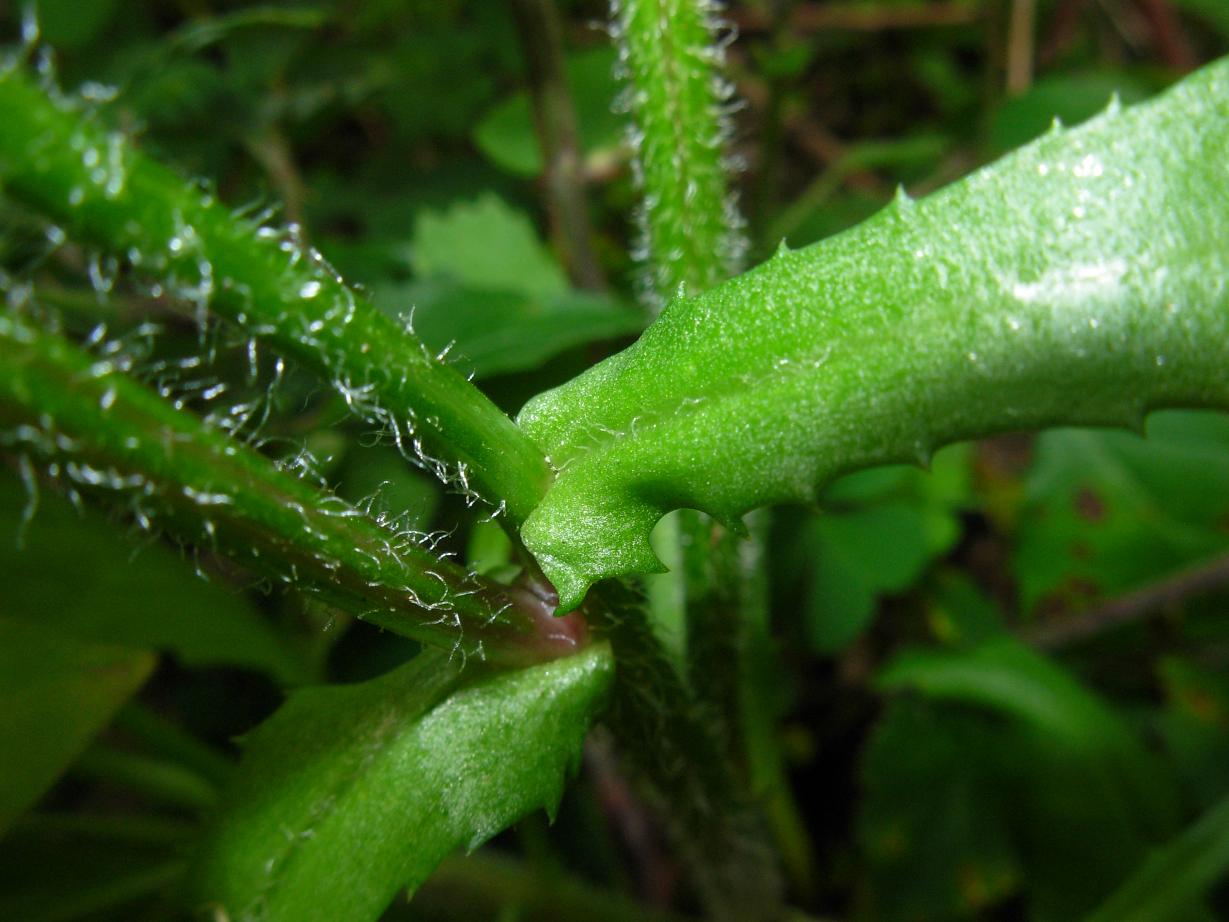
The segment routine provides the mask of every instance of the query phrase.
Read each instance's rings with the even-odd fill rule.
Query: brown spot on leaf
[[[1077,515],[1084,520],[1095,523],[1103,521],[1106,516],[1106,506],[1102,499],[1090,488],[1084,487],[1079,490],[1074,499],[1074,507]]]

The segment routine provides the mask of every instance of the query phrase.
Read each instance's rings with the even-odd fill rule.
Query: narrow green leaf
[[[1166,922],[1183,918],[1208,890],[1229,873],[1229,798],[1225,798],[1177,837],[1152,853],[1139,869],[1094,912],[1086,918],[1086,922]]]
[[[116,711],[141,685],[153,669],[155,657],[146,651],[83,641],[19,621],[0,619],[0,753],[7,754],[0,776],[0,832],[40,798],[100,730],[107,725]]]
[[[1192,75],[1151,103],[1106,113],[1075,130],[1056,132],[922,202],[903,197],[860,227],[798,252],[782,251],[765,265],[700,296],[673,302],[635,345],[527,405],[518,420],[562,473],[523,528],[523,537],[570,610],[598,578],[660,569],[647,539],[655,522],[673,507],[698,508],[729,524],[757,505],[813,501],[817,485],[844,470],[926,458],[938,445],[992,433],[1054,425],[1139,425],[1146,411],[1163,406],[1229,407],[1229,286],[1229,186],[1223,173],[1229,135],[1229,59]]]
[[[273,228],[231,212],[208,193],[139,152],[120,131],[106,131],[88,111],[75,111],[70,100],[55,101],[12,64],[0,76],[0,189],[64,227],[70,235],[122,257],[137,270],[167,280],[172,291],[203,309],[208,307],[322,375],[361,416],[387,430],[404,452],[463,489],[474,491],[519,523],[538,501],[550,476],[540,453],[500,410],[458,372],[427,351],[415,336],[346,285],[316,251],[304,246],[292,230]]]
[[[228,664],[265,671],[284,685],[306,681],[306,667],[242,596],[196,576],[187,561],[160,543],[127,541],[106,518],[91,510],[78,510],[53,490],[41,490],[36,497],[27,497],[15,478],[0,475],[0,572],[6,573],[4,616],[34,623],[87,640],[172,652],[187,666]],[[66,562],[71,562],[72,579],[65,579]],[[27,508],[32,514],[29,523],[23,521]]]
[[[575,766],[586,730],[603,703],[614,672],[608,647],[594,646],[572,657],[524,670],[489,676],[461,672],[460,664],[430,653],[376,680],[361,685],[302,690],[248,740],[241,772],[195,864],[192,887],[197,901],[220,909],[232,919],[352,922],[375,920],[400,888],[416,888],[442,859],[459,847],[472,849],[538,806],[553,810],[561,793],[565,774]]]

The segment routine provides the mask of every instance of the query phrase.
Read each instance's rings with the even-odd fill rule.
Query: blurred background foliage
[[[1225,851],[1229,820],[1214,809],[1229,793],[1229,420],[1208,413],[1168,412],[1148,420],[1149,439],[1123,432],[1057,431],[945,448],[928,469],[884,467],[832,483],[819,510],[777,510],[770,543],[779,713],[806,831],[790,874],[795,903],[826,918],[855,920],[1080,919],[1203,815],[1206,852]],[[249,212],[273,207],[347,276],[464,368],[508,411],[631,340],[647,321],[635,299],[630,158],[602,2],[559,0],[561,66],[578,129],[577,154],[589,229],[578,243],[544,165],[529,58],[543,50],[521,38],[512,2],[444,0],[347,0],[261,5],[215,0],[39,0],[40,65],[152,152]],[[285,687],[371,677],[413,655],[415,645],[253,580],[213,557],[127,534],[123,515],[80,509],[7,458],[0,482],[0,776],[0,919],[173,919],[173,890],[199,820],[229,772],[236,738],[273,712]],[[899,183],[921,196],[1045,131],[1055,117],[1074,125],[1118,97],[1138,101],[1229,49],[1229,5],[1220,0],[747,0],[731,4],[730,76],[741,100],[732,141],[754,258],[833,235],[884,206]],[[263,418],[264,448],[377,511],[404,514],[455,554],[500,579],[516,574],[506,538],[347,418],[338,397],[270,357],[246,355],[221,327],[200,332],[182,298],[137,281],[0,199],[0,267],[10,299],[30,280],[63,329],[86,340],[103,324],[138,355],[145,376],[187,407],[234,420],[237,407]],[[678,909],[678,870],[597,736],[555,826],[531,818],[470,862],[454,862],[393,918],[575,919],[584,887],[599,886],[663,910]],[[1130,899],[1168,893],[1150,919],[1229,919],[1229,890],[1190,899],[1181,865]],[[15,46],[34,21],[9,3],[3,38]]]

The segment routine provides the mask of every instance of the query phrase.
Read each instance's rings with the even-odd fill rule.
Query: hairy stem
[[[513,524],[521,522],[536,505],[551,478],[543,457],[514,424],[458,372],[429,353],[419,339],[346,285],[317,253],[298,242],[292,228],[282,232],[233,214],[210,195],[134,149],[122,133],[105,131],[93,115],[53,98],[16,68],[0,73],[0,189],[62,225],[72,235],[127,260],[136,270],[168,280],[175,292],[267,340],[329,381],[357,413],[382,427],[404,452],[458,487],[506,511]]]
[[[713,4],[707,0],[615,0],[612,28],[619,46],[621,66],[627,82],[626,100],[632,119],[631,137],[639,185],[643,194],[640,209],[641,255],[647,261],[646,297],[657,309],[684,287],[689,294],[697,294],[738,270],[744,248],[737,209],[727,190],[724,146],[729,132],[725,109],[731,91],[714,69],[723,58]]]
[[[583,631],[579,623],[553,620],[537,598],[486,581],[440,559],[405,535],[384,527],[335,496],[325,494],[277,468],[272,460],[203,424],[198,418],[173,406],[120,371],[111,360],[97,358],[13,315],[0,313],[0,446],[46,463],[51,474],[76,489],[109,493],[128,506],[139,522],[162,521],[191,542],[213,546],[262,571],[312,591],[378,625],[431,644],[501,660],[527,662],[573,651]]]
[[[642,257],[647,261],[650,305],[659,306],[684,291],[694,294],[706,290],[740,269],[744,247],[738,210],[726,182],[729,90],[718,71],[723,59],[713,5],[705,0],[620,0],[614,6],[614,27],[627,80],[641,202]],[[676,842],[683,848],[710,909],[772,916],[780,899],[773,856],[762,840],[765,834],[736,777],[736,767],[749,762],[741,751],[745,664],[743,655],[748,630],[767,630],[766,622],[745,619],[750,574],[738,566],[743,536],[732,534],[699,511],[684,508],[662,522],[662,534],[678,564],[671,573],[649,577],[656,619],[675,618],[681,602],[689,686],[670,696],[673,720],[685,721],[692,706],[697,728],[675,727],[671,738],[690,750],[711,745],[709,756],[691,750],[683,758],[718,761],[727,773],[672,779],[695,790],[669,798]],[[720,799],[712,834],[696,837],[687,806],[704,797]],[[725,859],[737,854],[740,871],[733,874],[723,860],[694,845],[696,838],[708,839]],[[649,773],[661,781],[664,762]]]

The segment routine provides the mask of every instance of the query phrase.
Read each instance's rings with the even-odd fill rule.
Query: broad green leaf
[[[806,613],[810,639],[819,651],[830,652],[844,647],[867,626],[881,597],[904,591],[914,584],[931,561],[951,548],[961,533],[956,508],[969,497],[967,481],[967,451],[955,446],[937,454],[929,475],[910,467],[883,467],[860,472],[834,482],[824,493],[825,512],[813,520],[801,540],[808,541],[811,564],[811,584]]]
[[[912,690],[934,700],[958,702],[996,712],[1019,721],[1044,735],[1054,747],[1083,761],[1104,786],[1141,809],[1142,830],[1164,830],[1176,811],[1173,788],[1161,781],[1159,764],[1124,720],[1101,699],[1055,663],[1015,640],[1004,636],[967,649],[913,649],[896,656],[877,676],[880,688],[892,691]]]
[[[1063,424],[1135,425],[1152,407],[1229,405],[1229,286],[1229,191],[1221,165],[1229,145],[1229,70],[1229,59],[1203,69],[1153,101],[1124,111],[1114,108],[1077,129],[1057,132],[917,203],[904,197],[860,227],[800,251],[782,251],[765,265],[696,297],[675,300],[633,346],[525,406],[518,421],[561,472],[522,529],[523,538],[559,592],[563,610],[574,608],[598,578],[661,569],[648,540],[654,523],[671,508],[695,507],[732,526],[745,511],[765,504],[814,501],[817,485],[848,469],[927,457],[940,444],[997,432]]]
[[[919,921],[969,917],[1019,890],[1024,872],[1010,829],[999,762],[1006,732],[982,716],[947,712],[915,702],[895,702],[889,707],[875,728],[860,766],[864,792],[858,817],[858,839],[867,864],[869,901],[874,919]]]
[[[1174,657],[1167,657],[1158,664],[1159,681],[1165,697],[1165,708],[1156,718],[1156,730],[1191,802],[1203,808],[1209,807],[1229,792],[1229,680],[1222,671]]]
[[[267,672],[285,685],[305,681],[305,667],[240,594],[196,576],[190,563],[161,543],[144,540],[140,545],[126,539],[114,523],[95,511],[79,511],[55,492],[43,490],[31,507],[19,483],[11,476],[0,477],[0,571],[7,574],[0,614],[85,639],[137,648],[168,651],[190,666],[233,665]],[[22,521],[27,507],[33,514],[27,526]],[[71,565],[71,579],[65,579],[65,565]]]
[[[600,47],[579,52],[566,58],[564,68],[572,103],[576,111],[582,152],[587,156],[616,147],[623,141],[624,119],[614,111],[613,105],[618,89],[614,76],[615,56],[612,48]],[[542,171],[540,144],[527,91],[519,91],[488,112],[474,128],[473,137],[480,150],[503,169],[527,177],[538,176]]]
[[[1148,422],[1148,440],[1129,433],[1064,430],[1045,433],[1037,440],[1035,461],[1025,485],[1026,499],[1020,514],[1015,568],[1025,611],[1040,604],[1063,609],[1137,588],[1229,547],[1229,418],[1213,413],[1171,412],[1154,415]]]
[[[410,246],[410,262],[419,279],[411,283],[386,286],[377,292],[377,301],[391,311],[403,312],[412,304],[414,330],[433,350],[447,351],[453,365],[480,377],[535,368],[547,359],[576,345],[634,334],[643,328],[643,315],[606,295],[570,290],[561,266],[539,238],[528,216],[488,193],[471,202],[456,203],[444,212],[426,211],[419,214]]]
[[[565,350],[587,343],[634,335],[644,327],[643,314],[605,295],[572,290],[548,293],[469,287],[441,277],[377,289],[377,302],[398,310],[414,304],[413,322],[416,333],[435,351],[447,350],[450,363],[479,377],[532,369]]]
[[[375,920],[400,888],[414,889],[444,857],[459,847],[472,849],[537,807],[553,810],[589,725],[603,701],[613,674],[609,648],[599,645],[574,656],[524,670],[490,675],[462,670],[460,661],[426,653],[388,675],[360,685],[312,689],[295,692],[284,707],[248,739],[240,772],[195,864],[192,889],[198,902],[222,908],[231,919],[342,922]]]
[[[1011,850],[1025,870],[1020,881],[1029,895],[1032,919],[1065,922],[1093,909],[1143,858],[1149,845],[1173,833],[1178,816],[1173,780],[1118,712],[1060,668],[1012,639],[997,639],[969,649],[919,650],[900,655],[879,675],[882,688],[918,692],[929,705],[955,717],[971,707],[999,718],[998,729],[985,730],[987,738],[976,744],[960,743],[952,752],[947,772],[974,774],[983,798],[996,805],[1010,834]],[[943,747],[946,733],[936,730],[913,738],[917,747]],[[920,778],[913,781],[913,794],[932,783]]]
[[[444,212],[424,211],[417,216],[410,248],[410,262],[415,272],[422,277],[445,276],[473,288],[539,296],[558,295],[566,290],[567,282],[562,268],[539,239],[527,215],[512,208],[495,195],[487,192],[471,202],[458,202]]]
[[[1003,713],[1027,723],[1048,734],[1053,740],[1077,750],[1127,753],[1139,748],[1127,727],[1100,700],[1054,663],[1017,641],[1006,637],[963,650],[921,648],[904,651],[887,664],[877,678],[880,688],[890,691],[912,690],[938,700],[954,700]]]
[[[902,502],[879,503],[861,510],[821,516],[813,522],[814,572],[807,614],[810,639],[818,650],[831,652],[842,648],[857,636],[868,623],[881,596],[903,591],[913,584],[933,557],[950,547],[959,534],[954,519],[928,516],[926,511]]]
[[[1187,918],[1187,914],[1214,885],[1229,875],[1229,797],[1221,801],[1178,836],[1151,854],[1145,863],[1093,913],[1085,922],[1165,922]]]
[[[34,804],[112,718],[116,711],[139,688],[152,671],[156,658],[149,652],[81,640],[31,624],[0,617],[0,753],[4,753],[4,767],[0,774],[0,831]]]
[[[992,115],[989,133],[992,147],[999,151],[1006,151],[1027,143],[1047,131],[1055,119],[1066,125],[1075,125],[1095,116],[1104,108],[1106,100],[1115,94],[1125,103],[1134,103],[1146,98],[1155,88],[1137,76],[1100,70],[1087,73],[1069,73],[1040,79],[1021,95],[1008,97]]]

